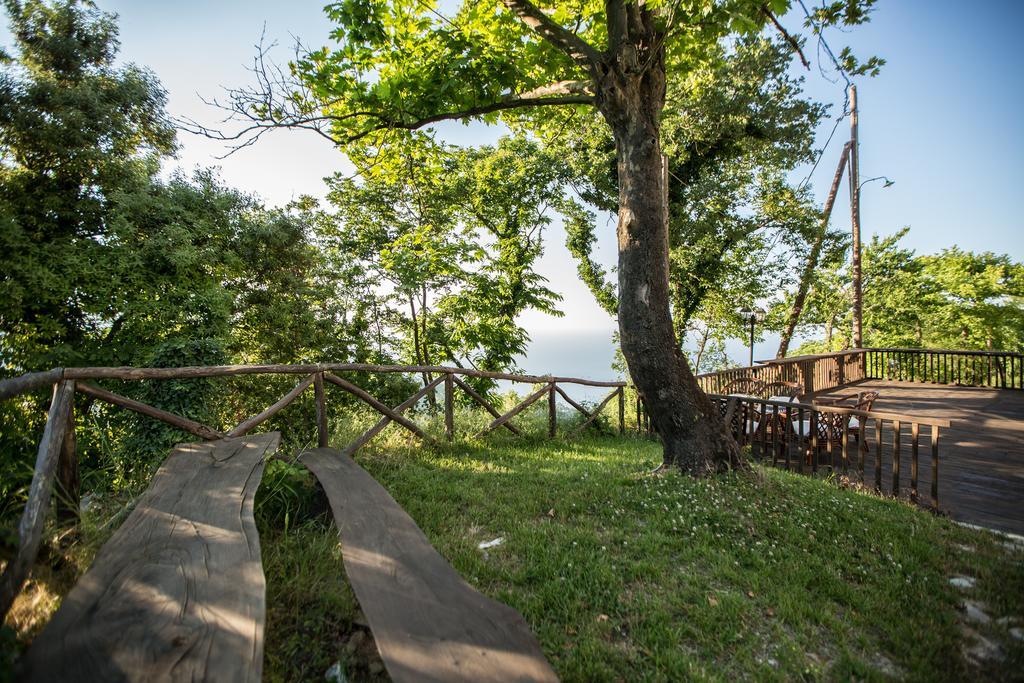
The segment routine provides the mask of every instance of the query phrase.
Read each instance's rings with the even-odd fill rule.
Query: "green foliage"
[[[193,440],[191,435],[168,425],[133,413],[127,415],[122,411],[117,414],[128,419],[129,423],[123,446],[115,452],[113,458],[116,474],[113,482],[114,486],[134,486],[147,481],[175,443]],[[220,403],[219,388],[216,378],[191,378],[148,382],[134,385],[130,390],[133,396],[144,403],[205,424],[217,424],[217,407]],[[156,347],[144,365],[148,367],[181,367],[225,364],[226,356],[220,342],[214,339],[172,339]]]
[[[330,217],[307,198],[281,210],[268,210],[254,198],[225,187],[210,171],[158,179],[159,162],[174,150],[174,132],[164,111],[165,94],[151,73],[134,65],[117,66],[117,29],[114,18],[87,2],[11,2],[6,3],[16,50],[0,67],[0,372],[4,376],[68,365],[177,365],[246,362],[390,361],[392,343],[371,344],[371,331],[382,315],[370,281],[353,254],[320,247]],[[136,488],[181,433],[103,405],[80,401],[80,449],[87,484]],[[2,402],[0,512],[6,531],[26,487],[47,407],[47,395]],[[276,399],[269,387],[219,400],[210,379],[113,387],[155,405],[219,426],[255,413]],[[366,387],[372,390],[388,385],[389,379]]]
[[[977,254],[954,247],[933,255],[918,256],[900,243],[908,228],[887,237],[874,236],[863,250],[864,345],[880,347],[910,347],[1018,351],[1024,348],[1024,314],[1021,306],[1024,295],[1024,266],[1007,255],[998,255],[988,252]],[[803,335],[811,335],[823,329],[825,338],[805,343],[799,352],[835,350],[848,347],[852,320],[850,272],[843,260],[832,258],[816,276],[803,324]]]
[[[371,272],[394,288],[385,301],[389,324],[402,331],[402,359],[423,366],[443,362],[498,371],[513,369],[515,356],[525,351],[528,338],[516,318],[529,309],[556,315],[559,297],[533,269],[543,250],[543,231],[551,222],[551,207],[561,200],[561,166],[534,143],[522,138],[503,138],[496,147],[465,150],[434,145],[405,148],[401,157],[393,156],[360,179],[336,177],[328,199],[337,210],[329,241],[339,252],[351,254]],[[482,391],[491,388],[492,382],[476,382]]]

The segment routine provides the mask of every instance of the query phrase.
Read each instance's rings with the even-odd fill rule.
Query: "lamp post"
[[[853,348],[861,348],[863,343],[862,334],[863,301],[862,282],[861,238],[860,223],[860,196],[862,187],[870,182],[884,180],[883,188],[887,188],[893,185],[894,181],[885,176],[878,176],[859,182],[856,169],[856,161],[851,168],[851,191],[853,208],[852,245],[852,271],[854,292],[853,305],[853,319],[852,342]]]
[[[764,320],[765,313],[762,309],[744,307],[737,310],[737,313],[744,322],[749,324],[749,367],[753,367],[754,361],[754,336],[756,323]]]

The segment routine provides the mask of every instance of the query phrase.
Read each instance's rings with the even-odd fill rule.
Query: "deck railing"
[[[766,383],[781,382],[797,383],[803,395],[808,396],[863,380],[873,379],[932,383],[948,385],[989,387],[1007,389],[1024,389],[1024,354],[1017,352],[898,348],[864,348],[825,354],[798,356],[775,360],[766,360],[755,366],[735,368],[696,376],[699,384],[706,393],[723,393],[732,381],[745,378],[753,378]]]
[[[710,395],[718,405],[734,437],[739,443],[750,446],[753,457],[801,473],[817,473],[820,467],[827,467],[833,473],[856,477],[861,484],[898,497],[906,494],[912,502],[919,502],[919,484],[926,482],[930,487],[931,506],[938,508],[939,445],[940,429],[950,427],[950,422],[945,420],[807,402],[765,400],[751,397]],[[923,446],[930,451],[930,472],[921,472],[918,457]],[[909,455],[909,482],[905,477],[901,467]],[[873,477],[869,479],[868,467],[873,467]]]
[[[897,348],[870,348],[864,350],[868,376],[873,379],[934,383],[948,385],[991,387],[1005,389],[1024,389],[1024,354],[1015,352]]]
[[[799,356],[776,360],[768,360],[751,367],[742,367],[698,375],[697,380],[702,389],[709,394],[722,393],[734,380],[751,377],[768,384],[779,382],[789,382],[798,384],[802,394],[809,395],[865,379],[865,350],[856,349],[834,353]]]

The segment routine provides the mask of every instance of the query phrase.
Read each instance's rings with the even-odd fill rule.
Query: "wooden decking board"
[[[874,390],[881,392],[873,410],[951,420],[951,428],[940,430],[939,473],[939,505],[954,519],[1024,535],[1024,391],[1017,390],[937,385],[929,383],[870,380],[859,384],[829,391],[821,395],[847,395],[857,391]],[[922,500],[929,500],[931,479],[930,428],[921,427],[919,494]],[[901,433],[902,458],[901,487],[910,487],[910,425],[904,424]],[[891,435],[887,425],[883,458],[883,490],[891,490]],[[874,453],[873,436],[869,434],[870,447],[866,460],[869,481],[873,482]]]
[[[279,434],[270,434],[177,446],[159,469],[131,514],[100,551],[95,560],[25,655],[24,678],[33,681],[260,681],[262,669],[265,586],[258,536],[253,518],[253,498],[262,476],[265,459],[278,447]]]
[[[344,564],[351,584],[370,626],[388,672],[395,682],[468,681],[479,683],[506,681],[557,681],[556,677],[524,619],[516,610],[486,597],[467,584],[431,544],[413,520],[375,480],[352,459],[333,449],[321,448],[304,453],[299,459],[314,473],[327,494],[340,532]]]

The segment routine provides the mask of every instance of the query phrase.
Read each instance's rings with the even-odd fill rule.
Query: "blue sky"
[[[826,36],[835,50],[849,44],[859,56],[878,55],[888,60],[879,78],[858,80],[861,114],[861,177],[887,175],[897,184],[884,190],[879,182],[864,187],[861,218],[866,233],[888,234],[908,225],[912,229],[905,243],[924,254],[955,245],[971,250],[1000,252],[1024,261],[1024,234],[1019,205],[1024,176],[1024,134],[1021,130],[1024,60],[1017,35],[1024,22],[1024,2],[1012,0],[965,3],[960,0],[880,0],[870,23],[844,35],[834,31]],[[322,13],[323,0],[311,2],[98,0],[100,8],[120,14],[122,59],[151,67],[169,92],[169,112],[213,124],[219,115],[198,98],[221,96],[223,87],[248,83],[247,70],[265,25],[267,38],[279,42],[278,58],[285,61],[294,35],[310,45],[325,44],[331,26]],[[279,205],[300,194],[322,195],[322,177],[350,168],[341,153],[311,133],[279,132],[222,161],[223,145],[182,133],[180,156],[167,169],[219,165],[225,181]],[[611,321],[577,280],[558,226],[548,234],[549,247],[540,269],[565,296],[566,318],[530,315],[523,320],[537,343],[523,367],[530,371],[580,372],[592,376],[609,374]],[[814,45],[807,45],[813,70],[804,73],[809,94],[841,108],[843,86],[819,75]],[[823,199],[848,128],[844,121],[812,179],[817,195]],[[500,131],[479,125],[446,124],[443,129],[450,141],[461,144],[492,143]],[[601,233],[598,256],[610,266],[614,263],[614,226],[610,221]],[[849,211],[844,189],[832,218],[834,227],[849,228]],[[783,20],[791,30],[801,30],[800,14],[792,13]],[[759,358],[775,354],[771,339],[754,351]],[[818,142],[823,143],[832,123],[823,123]],[[739,341],[731,350],[738,361],[744,355]],[[0,31],[0,44],[10,44],[5,30]]]

